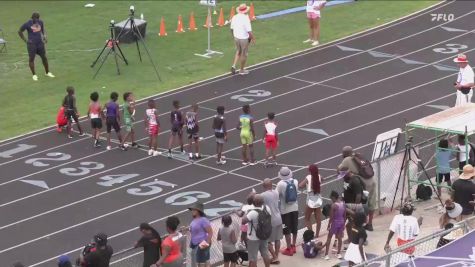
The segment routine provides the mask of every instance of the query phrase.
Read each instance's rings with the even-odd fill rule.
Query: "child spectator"
[[[88,116],[90,119],[91,123],[91,127],[93,131],[94,145],[95,148],[100,147],[100,141],[99,139],[100,135],[100,131],[102,127],[102,120],[103,114],[101,108],[101,106],[99,100],[99,95],[97,92],[93,92],[90,96],[91,101],[89,105],[88,112]]]
[[[339,195],[336,191],[332,191],[330,195],[332,202],[329,218],[328,227],[328,234],[326,243],[326,247],[324,259],[329,261],[330,257],[328,255],[332,237],[335,235],[338,242],[337,253],[337,258],[340,259],[342,258],[341,254],[342,240],[345,228],[346,212],[345,205]]]
[[[323,248],[323,243],[314,238],[315,233],[311,230],[307,229],[303,234],[303,240],[302,247],[305,259],[306,258],[316,258],[318,254]]]
[[[76,124],[79,132],[79,136],[84,136],[84,132],[83,132],[78,119],[79,113],[77,109],[76,103],[75,92],[74,87],[70,86],[68,86],[66,90],[68,94],[64,97],[63,101],[63,105],[65,108],[65,115],[68,120],[67,128],[68,138],[72,138],[72,131],[71,127],[73,121],[73,119]]]
[[[367,260],[366,255],[364,251],[364,244],[366,240],[367,236],[366,230],[363,226],[366,221],[366,216],[363,212],[359,212],[355,214],[354,222],[351,228],[351,241],[348,247],[344,257],[345,260],[349,261],[349,266],[353,266],[357,264],[361,263]]]
[[[265,165],[267,166],[271,164],[277,165],[276,164],[276,150],[279,144],[278,140],[277,125],[275,121],[274,122],[275,114],[271,112],[267,114],[268,119],[264,124],[264,134],[263,141],[265,145]]]
[[[239,122],[237,128],[240,132],[240,138],[242,146],[242,158],[243,160],[242,165],[255,165],[256,163],[254,159],[254,155],[253,142],[255,138],[255,134],[253,124],[253,119],[250,114],[251,110],[249,105],[245,105],[242,108],[244,114],[239,117]],[[249,149],[249,158],[247,152]]]
[[[246,200],[246,204],[241,207],[241,210],[237,213],[239,217],[243,217],[243,216],[247,215],[248,211],[249,211],[255,208],[253,204],[254,201],[255,191],[254,189],[248,196]],[[241,237],[240,237],[242,244],[243,242],[247,248],[247,238],[248,224],[246,223],[242,223],[241,226],[240,231],[241,229]]]
[[[106,115],[107,141],[108,145],[107,146],[107,150],[111,150],[111,142],[110,137],[112,128],[114,129],[116,133],[120,143],[122,144],[122,136],[120,132],[120,117],[119,106],[116,102],[118,99],[118,93],[114,92],[112,92],[110,96],[110,100],[104,107]],[[124,146],[120,145],[119,148],[123,150],[125,150]]]
[[[183,115],[180,109],[180,105],[178,100],[174,100],[173,102],[173,106],[174,110],[171,111],[170,115],[171,129],[171,133],[169,138],[168,157],[168,158],[172,159],[172,151],[171,151],[174,141],[178,140],[178,142],[180,146],[180,150],[183,155],[184,151],[183,136],[183,132],[184,120]]]
[[[437,186],[438,196],[441,196],[441,189],[440,184],[444,182],[445,181],[449,187],[451,186],[450,171],[450,158],[452,154],[452,153],[449,149],[449,143],[447,139],[441,139],[439,142],[437,151],[436,152],[437,175],[437,180],[438,188]]]
[[[199,138],[199,128],[197,116],[198,114],[198,106],[195,102],[195,104],[193,104],[191,110],[188,111],[185,116],[186,118],[186,125],[188,137],[189,149],[189,159],[191,160],[196,159],[200,159],[201,157],[200,153]],[[193,155],[193,140],[195,144],[195,155]]]
[[[126,92],[123,96],[124,101],[123,112],[124,123],[126,131],[127,132],[121,144],[124,148],[125,147],[125,143],[130,137],[131,145],[134,148],[139,148],[139,146],[135,141],[135,134],[133,126],[134,117],[135,113],[135,102],[133,94],[130,92]]]
[[[159,130],[159,124],[157,110],[155,105],[155,101],[153,99],[149,99],[148,102],[148,109],[146,109],[145,116],[145,122],[146,132],[148,133],[149,137],[149,148],[148,155],[158,156],[160,154],[157,149],[157,138]]]
[[[468,158],[470,154],[471,146],[468,144],[466,144],[465,136],[463,135],[458,135],[458,144],[456,145],[457,155],[457,159],[459,163],[459,174],[463,174],[463,168],[467,163],[468,165]]]
[[[223,106],[218,106],[217,109],[217,113],[214,117],[213,124],[213,129],[215,134],[217,147],[216,152],[217,150],[217,162],[215,162],[219,165],[224,165],[226,162],[225,157],[222,155],[224,143],[227,141],[227,133],[225,120],[224,115],[225,107]]]
[[[222,216],[222,226],[219,230],[217,240],[222,242],[222,247],[224,262],[224,267],[235,267],[237,263],[238,256],[236,251],[237,251],[236,245],[237,241],[236,233],[235,232],[231,225],[233,221],[229,215]]]

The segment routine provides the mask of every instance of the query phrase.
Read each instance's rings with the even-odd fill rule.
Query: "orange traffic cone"
[[[255,12],[254,10],[254,6],[252,2],[250,6],[249,16],[250,20],[256,20]]]
[[[224,17],[223,8],[221,8],[220,11],[217,25],[221,27],[223,27],[225,24]]]
[[[177,28],[176,32],[179,33],[185,32],[184,27],[183,29],[183,24],[182,17],[180,14],[178,17],[178,21]]]
[[[230,12],[229,21],[230,23],[231,19],[235,16],[235,8],[233,5]]]
[[[162,16],[160,24],[160,31],[158,35],[161,36],[167,36],[167,32],[166,31],[164,18]]]
[[[213,27],[211,15],[209,14],[208,13],[206,20],[205,25],[202,26],[206,28],[210,27]]]
[[[189,24],[189,28],[187,28],[191,31],[193,31],[197,30],[196,24],[194,16],[194,14],[192,11],[190,14]]]

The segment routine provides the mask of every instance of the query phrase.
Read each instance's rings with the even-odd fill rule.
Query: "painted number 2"
[[[249,89],[248,94],[233,95],[231,98],[231,99],[236,100],[243,102],[251,102],[255,100],[255,98],[260,98],[267,97],[271,95],[271,92],[263,90],[250,90]]]
[[[45,155],[49,157],[50,158],[35,158],[29,159],[24,162],[27,164],[31,164],[36,167],[45,167],[50,165],[49,163],[45,163],[45,162],[50,161],[65,161],[70,159],[71,157],[71,155],[63,153],[57,152],[52,152]]]
[[[442,48],[434,48],[433,51],[439,53],[448,54],[452,54],[459,53],[461,49],[462,50],[467,49],[468,47],[467,45],[457,44],[446,44],[446,47]]]

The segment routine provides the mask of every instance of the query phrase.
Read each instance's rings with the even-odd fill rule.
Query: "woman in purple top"
[[[190,225],[191,238],[190,247],[192,250],[191,256],[192,260],[192,267],[197,267],[195,266],[204,267],[210,267],[210,249],[213,232],[210,222],[205,216],[204,211],[204,207],[202,203],[196,203],[188,209],[192,212],[193,219]]]
[[[122,142],[122,137],[120,131],[120,117],[119,106],[116,102],[118,98],[118,93],[114,92],[112,92],[110,96],[110,100],[107,104],[106,102],[104,109],[106,114],[106,118],[107,140],[108,144],[107,146],[107,150],[111,150],[111,146],[110,137],[112,128],[114,129],[121,144]],[[124,146],[120,145],[119,147],[123,150],[125,150]]]
[[[329,231],[326,243],[325,255],[324,259],[328,260],[331,258],[328,256],[331,240],[333,235],[335,235],[338,241],[337,258],[340,259],[342,258],[341,254],[342,240],[345,228],[345,222],[346,214],[345,203],[341,199],[340,195],[335,191],[331,191],[330,197],[333,203],[331,208],[329,221],[328,226]]]

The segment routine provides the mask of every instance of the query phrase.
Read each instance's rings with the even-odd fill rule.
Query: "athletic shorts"
[[[307,13],[307,18],[310,19],[316,19],[321,17],[320,13],[308,12]]]
[[[66,109],[64,114],[67,119],[68,120],[72,122],[72,121],[76,121],[77,123],[78,119],[76,112],[73,110],[68,110]]]
[[[197,246],[196,247],[192,249],[192,257],[194,257],[195,262],[198,263],[205,263],[209,261],[210,259],[210,247],[202,249]]]
[[[116,117],[107,117],[106,120],[106,125],[107,133],[110,133],[112,129],[113,128],[117,133],[120,132],[120,126],[118,122]]]
[[[450,178],[450,173],[438,173],[437,182],[439,184],[441,184],[444,180],[445,182],[449,182],[451,181]]]
[[[91,128],[94,129],[101,129],[102,127],[102,119],[100,118],[95,118],[91,119]]]
[[[245,145],[249,145],[253,144],[253,138],[251,133],[249,132],[247,133],[242,133],[240,134],[241,144]]]
[[[266,135],[265,140],[265,145],[266,149],[276,149],[277,147],[277,140],[275,135]]]
[[[249,44],[249,40],[247,39],[239,39],[235,38],[235,41],[236,49],[238,52],[239,56],[247,57],[248,53]]]
[[[193,139],[197,140],[199,137],[199,129],[197,125],[196,127],[195,127],[191,129],[186,128],[188,129],[187,130],[188,139]]]
[[[40,43],[27,43],[27,49],[30,61],[34,60],[34,59],[37,54],[41,56],[42,57],[46,55],[45,47],[43,43],[42,42]]]
[[[148,134],[154,136],[158,135],[159,129],[158,125],[149,125],[148,132]]]
[[[292,212],[284,214],[281,215],[284,228],[283,229],[283,233],[284,235],[293,234],[297,234],[298,228],[298,211],[293,211],[295,212]]]
[[[230,262],[237,263],[238,259],[238,255],[237,252],[233,252],[235,253],[223,253],[224,262]]]
[[[180,126],[173,126],[171,130],[171,132],[172,136],[176,136],[177,135],[181,137],[183,133],[183,128]]]
[[[125,118],[124,121],[124,125],[127,132],[131,132],[133,130],[133,126],[132,119],[130,118]]]

